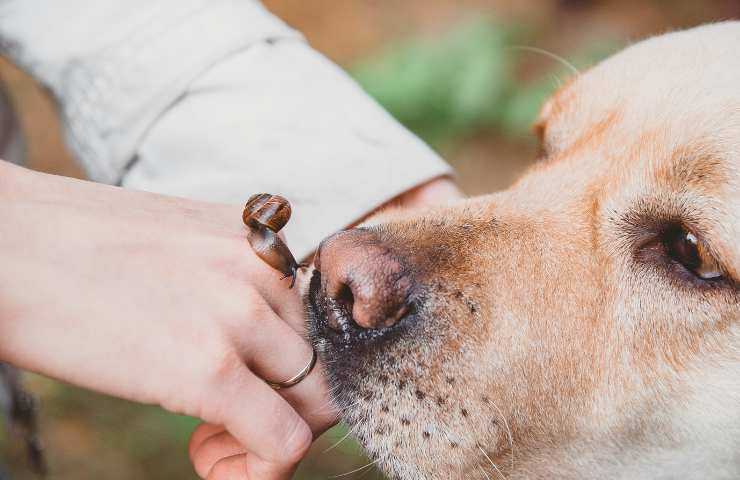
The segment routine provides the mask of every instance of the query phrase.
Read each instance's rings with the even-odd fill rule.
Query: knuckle
[[[277,423],[269,434],[269,438],[263,437],[265,448],[257,454],[262,460],[273,467],[280,467],[281,470],[288,466],[292,466],[300,462],[307,453],[313,440],[313,436],[311,431],[307,424],[299,416],[295,415],[293,419],[286,420],[282,423]]]
[[[196,473],[200,478],[204,478],[208,475],[212,468],[209,460],[198,452],[191,458],[192,465]]]
[[[264,319],[273,315],[272,309],[271,308],[263,296],[256,289],[249,289],[244,295],[244,299],[246,306],[246,313],[239,323],[240,328],[244,328],[245,324],[253,326],[258,324],[264,320]]]
[[[192,462],[195,463],[198,451],[204,440],[203,428],[202,423],[194,430],[189,439],[188,444],[188,454]]]
[[[291,464],[296,464],[302,460],[308,452],[313,440],[313,435],[307,424],[298,416],[287,428],[287,434],[284,440],[281,456],[284,461]]]
[[[243,366],[242,360],[238,354],[230,348],[226,348],[219,356],[214,356],[208,377],[212,386],[222,387],[231,384],[237,373]]]
[[[201,391],[201,406],[198,416],[205,421],[210,423],[223,424],[228,416],[228,401],[232,398],[233,392],[241,382],[246,369],[242,358],[237,352],[229,348],[225,348],[220,354],[212,356],[212,360],[206,372]]]
[[[222,459],[218,461],[211,467],[207,477],[208,480],[228,480],[236,478],[235,475],[235,470],[234,465],[236,459],[227,457]]]
[[[200,441],[200,443],[193,442],[193,437],[191,437],[191,444],[196,443],[191,447],[190,458],[196,472],[201,478],[205,478],[211,470],[215,462],[225,456],[219,448],[219,443],[217,440],[218,434],[209,436]]]

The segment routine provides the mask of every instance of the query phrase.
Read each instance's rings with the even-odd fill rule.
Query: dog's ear
[[[553,98],[549,98],[542,107],[538,116],[532,126],[532,132],[538,140],[538,150],[537,157],[540,158],[547,156],[548,150],[546,141],[547,127],[547,121],[552,111]]]
[[[532,132],[536,137],[538,141],[539,141],[541,145],[544,141],[546,130],[546,121],[543,119],[538,119],[532,126]]]

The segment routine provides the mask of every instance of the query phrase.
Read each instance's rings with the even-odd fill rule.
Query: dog
[[[509,190],[421,211],[386,211],[359,227],[328,237],[319,248],[306,296],[311,338],[327,371],[334,402],[374,463],[391,479],[740,479],[740,22],[724,22],[653,37],[632,46],[574,78],[545,103],[535,127],[543,148],[540,160]]]

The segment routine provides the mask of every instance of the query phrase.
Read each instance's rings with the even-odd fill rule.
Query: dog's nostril
[[[362,329],[380,329],[392,326],[411,311],[409,299],[412,288],[412,281],[408,269],[404,268],[398,256],[386,245],[379,242],[373,233],[360,230],[340,233],[324,242],[320,250],[321,261],[320,268],[323,290],[326,296],[327,315],[329,325],[333,330],[348,331],[352,327]]]
[[[336,296],[336,301],[341,305],[349,312],[351,312],[354,304],[354,297],[351,289],[348,284],[344,284],[339,290]]]
[[[354,303],[354,297],[350,288],[347,284],[343,284],[337,291],[335,295],[330,295],[328,299],[329,301],[329,308],[327,313],[329,326],[336,331],[343,331],[347,329],[352,319],[352,314]]]

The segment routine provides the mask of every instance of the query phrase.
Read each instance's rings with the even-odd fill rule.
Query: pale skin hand
[[[313,437],[335,422],[319,368],[300,384],[277,394],[259,378],[279,380],[290,377],[310,359],[310,349],[301,336],[304,319],[300,295],[251,252],[241,221],[241,208],[189,201],[35,173],[0,162],[0,351],[1,360],[78,385],[139,402],[157,404],[172,411],[198,417],[211,424],[224,425],[248,454],[243,457],[241,479],[287,479],[310,445]],[[201,476],[207,474],[198,463]]]
[[[195,430],[191,438],[189,449],[189,454],[198,474],[206,480],[239,480],[252,479],[245,472],[245,464],[249,455],[237,438],[221,426],[204,423]],[[412,208],[435,204],[462,197],[462,194],[452,180],[446,177],[440,177],[422,185],[394,199],[386,205],[399,208]]]
[[[206,422],[192,434],[190,453],[198,475],[209,480],[246,479],[289,479],[313,439],[336,421],[320,366],[299,385],[276,393],[260,379],[285,380],[303,367],[310,358],[310,348],[303,339],[303,307],[297,289],[289,290],[279,274],[251,253],[241,221],[241,208],[166,197],[31,172],[0,161],[0,260],[0,360],[105,393],[144,403],[157,404],[171,411],[198,417]]]

